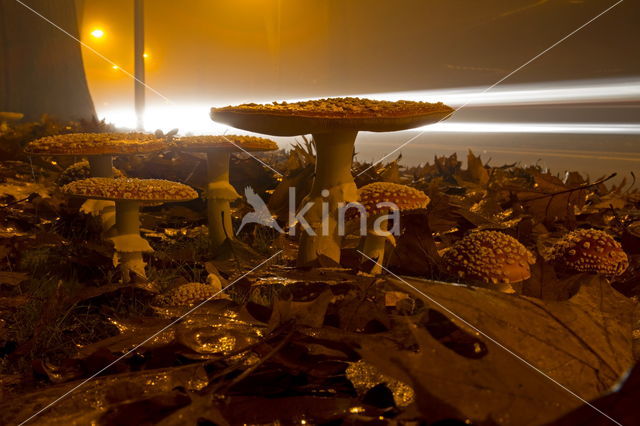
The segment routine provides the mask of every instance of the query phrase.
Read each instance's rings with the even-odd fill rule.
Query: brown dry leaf
[[[604,279],[594,276],[583,283],[579,292],[568,301],[548,302],[481,289],[416,280],[408,282],[481,330],[566,387],[587,400],[595,398],[615,385],[633,363],[631,348],[631,331],[633,303],[612,289]],[[476,421],[492,420],[502,424],[540,424],[551,420],[580,405],[580,401],[509,353],[482,337],[489,350],[482,359],[473,359],[458,355],[421,329],[416,329],[416,335],[422,349],[417,353],[390,350],[389,343],[377,338],[362,344],[359,351],[365,360],[377,366],[384,373],[411,384],[417,392],[417,402],[436,399]],[[391,280],[398,288],[420,298],[435,311],[443,309],[403,283]],[[474,333],[458,320],[451,318],[457,325]]]
[[[535,190],[525,190],[517,192],[517,197],[523,204],[527,212],[533,216],[537,221],[545,223],[552,223],[556,221],[562,221],[575,222],[575,210],[584,207],[586,199],[587,191],[583,189],[573,188],[567,186],[558,178],[549,174],[543,174],[537,171],[528,170],[533,176],[535,183]]]
[[[640,365],[636,365],[625,380],[621,388],[594,401],[593,404],[605,413],[611,418],[620,424],[627,425],[633,425],[638,423],[638,401],[640,397]],[[575,425],[586,426],[610,426],[613,422],[609,419],[589,406],[583,405],[565,416],[555,421],[553,425],[560,426],[571,426]]]
[[[176,411],[156,424],[159,426],[172,426],[195,425],[200,424],[205,422],[221,426],[228,426],[229,424],[224,418],[218,407],[214,402],[212,396],[207,394],[203,395],[189,391],[188,395],[191,400],[189,405]]]
[[[473,182],[482,185],[486,185],[489,180],[489,175],[481,160],[480,156],[475,156],[471,150],[469,150],[467,157],[468,164],[467,169],[468,178]]]
[[[24,421],[44,407],[65,394],[69,394],[36,418],[49,424],[99,424],[100,417],[111,408],[123,403],[146,400],[154,396],[170,392],[179,385],[187,390],[199,390],[209,382],[201,364],[191,364],[186,366],[142,371],[98,377],[83,384],[78,390],[70,392],[82,382],[78,381],[53,386],[21,396],[16,399],[3,400],[0,404],[0,424],[17,424]]]
[[[531,267],[531,277],[522,283],[522,295],[529,296],[545,300],[566,300],[573,296],[578,290],[582,281],[590,279],[591,275],[574,274],[567,278],[562,279],[558,277],[553,266],[545,261],[538,255],[536,264]]]
[[[402,183],[403,181],[401,177],[399,162],[403,155],[399,155],[395,160],[384,166],[380,173],[379,173],[383,181],[387,182],[398,183]]]
[[[0,271],[0,284],[5,284],[11,286],[16,286],[21,283],[29,279],[29,275],[27,273],[19,272]]]
[[[329,304],[333,298],[332,292],[328,290],[323,291],[318,297],[311,301],[307,302],[295,302],[290,292],[285,289],[281,293],[279,299],[275,301],[272,314],[268,324],[268,332],[289,321],[294,321],[296,324],[311,327],[321,327]]]
[[[0,297],[0,310],[9,310],[19,308],[25,304],[30,300],[25,296],[15,296],[11,297]]]
[[[440,257],[435,244],[430,226],[430,216],[425,213],[417,213],[413,214],[407,214],[402,217],[402,235],[397,238],[397,244],[390,257],[389,264],[390,267],[408,274],[424,276],[433,276],[439,274]]]
[[[270,212],[275,215],[277,219],[284,223],[288,223],[289,219],[290,188],[295,188],[296,200],[296,209],[303,199],[310,191],[314,173],[314,165],[308,165],[303,168],[295,171],[282,178],[282,180],[275,189],[270,198],[267,204]]]
[[[423,329],[416,329],[415,334],[420,347],[420,351],[408,351],[395,346],[393,342],[380,337],[360,339],[358,351],[365,361],[377,367],[383,374],[394,378],[410,385],[416,393],[416,403],[423,419],[430,423],[449,418],[469,419],[475,424],[537,425],[546,423],[578,406],[580,402],[508,353],[492,345],[486,356],[481,359],[466,358],[457,354],[443,345]]]
[[[594,209],[623,209],[628,203],[624,196],[616,193],[612,193],[601,197],[599,201],[589,206]]]

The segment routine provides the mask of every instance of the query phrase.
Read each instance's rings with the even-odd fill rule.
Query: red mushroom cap
[[[565,269],[581,272],[591,272],[614,276],[621,275],[629,265],[628,258],[621,245],[610,235],[606,232],[594,229],[579,229],[570,233],[554,244],[551,250],[549,260]]]
[[[452,275],[464,281],[472,282],[476,281],[495,284],[501,283],[508,284],[520,282],[530,277],[530,265],[535,263],[535,257],[527,248],[514,238],[498,231],[478,231],[467,235],[444,253],[443,260],[447,271]]]

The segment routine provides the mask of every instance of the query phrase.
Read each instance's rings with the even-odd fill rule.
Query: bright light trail
[[[640,134],[640,123],[635,124],[617,123],[601,123],[597,124],[587,123],[518,123],[464,122],[442,122],[432,125],[409,130],[411,132],[452,133],[520,133],[575,134],[603,134],[636,135]]]
[[[487,93],[480,93],[484,89],[480,87],[466,88],[355,95],[374,99],[389,100],[440,101],[455,107],[468,102],[466,108],[492,106],[586,104],[595,105],[605,103],[629,103],[640,102],[640,78],[633,79],[618,79],[509,85],[498,87]],[[443,133],[563,133],[586,134],[640,134],[640,123],[547,123],[457,122],[455,117],[439,124],[413,130]],[[146,115],[147,130],[179,128],[181,134],[213,134],[228,131],[238,133],[239,131],[214,122],[209,117],[209,111],[212,106],[224,106],[211,103],[198,103],[182,104],[176,103],[168,105],[151,105],[147,108]],[[135,116],[133,108],[100,111],[100,116],[119,127],[136,128]]]
[[[506,85],[497,87],[486,93],[481,92],[487,88],[481,87],[436,90],[432,91],[413,91],[389,93],[380,93],[361,95],[375,99],[388,100],[439,101],[451,106],[456,107],[468,103],[464,108],[485,106],[539,105],[585,103],[619,102],[640,101],[640,78],[628,79],[588,80],[573,82],[559,82],[513,85]]]

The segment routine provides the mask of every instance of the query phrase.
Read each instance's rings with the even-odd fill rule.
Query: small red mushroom
[[[423,191],[404,185],[386,182],[376,182],[364,186],[358,190],[360,200],[359,203],[364,206],[367,216],[366,220],[367,232],[363,245],[363,252],[367,257],[377,261],[370,271],[373,275],[381,273],[384,256],[386,241],[395,242],[393,235],[388,229],[387,216],[394,208],[401,212],[425,208],[431,200]],[[353,210],[347,210],[348,216]],[[398,227],[399,223],[394,223],[394,227]],[[350,216],[359,217],[358,213]]]
[[[621,245],[610,235],[604,231],[593,229],[578,229],[568,234],[553,245],[550,252],[549,261],[566,270],[581,272],[589,272],[613,276],[622,275],[629,265],[628,258]]]
[[[443,254],[443,260],[447,272],[461,281],[471,284],[479,283],[484,284],[490,284],[500,291],[513,292],[511,284],[526,280],[531,277],[530,266],[535,263],[535,257],[527,248],[514,238],[498,231],[478,231],[467,235]]]

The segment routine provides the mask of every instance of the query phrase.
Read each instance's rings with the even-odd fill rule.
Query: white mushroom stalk
[[[114,266],[120,266],[122,273],[122,281],[126,283],[139,279],[146,280],[145,264],[142,254],[154,251],[149,243],[140,236],[140,223],[139,210],[141,203],[159,203],[175,201],[186,201],[197,198],[198,194],[191,188],[179,183],[156,179],[139,179],[123,178],[119,179],[105,178],[91,178],[72,182],[62,187],[62,192],[75,196],[115,201],[115,222],[118,233],[109,239],[113,242],[115,251],[114,260]]]
[[[316,160],[315,177],[310,194],[302,203],[303,207],[308,203],[312,206],[304,216],[311,229],[302,233],[298,255],[298,265],[310,265],[321,255],[338,262],[339,261],[342,238],[337,231],[340,207],[347,203],[357,201],[358,197],[356,185],[351,172],[354,147],[357,131],[313,134],[316,148]]]
[[[114,258],[114,266],[120,265],[124,283],[134,281],[135,275],[146,280],[146,274],[145,270],[146,264],[143,259],[142,253],[154,252],[152,248],[147,241],[140,236],[140,221],[139,217],[140,201],[120,200],[115,202],[115,222],[118,235],[111,238],[116,252]]]
[[[228,240],[237,243],[233,229],[230,203],[241,197],[229,182],[229,168],[231,154],[235,152],[262,151],[269,151],[278,149],[277,143],[268,139],[250,136],[228,135],[206,135],[204,136],[196,136],[182,137],[175,140],[176,145],[180,150],[190,152],[204,152],[207,156],[207,186],[205,190],[205,195],[207,199],[207,211],[210,243],[214,255],[225,257],[231,254],[222,250]]]
[[[100,217],[103,233],[108,236],[117,234],[114,227],[116,222],[115,213],[115,202],[107,200],[98,200],[88,199],[83,204],[80,210],[85,213]],[[95,155],[93,156],[88,156],[88,160],[90,167],[91,177],[114,178],[113,167],[113,159],[111,155]]]
[[[207,203],[207,211],[210,241],[214,248],[220,247],[227,239],[234,239],[235,236],[232,225],[230,203],[241,197],[229,182],[229,169],[230,153],[227,151],[207,152],[208,182],[206,193]]]
[[[376,261],[369,272],[376,275],[382,273],[384,262],[387,241],[388,242],[395,246],[395,239],[392,232],[388,231],[388,221],[386,218],[387,215],[376,215],[373,217],[369,217],[367,223],[367,233],[362,246],[362,251],[367,257]]]
[[[351,171],[354,143],[358,131],[386,132],[404,130],[438,122],[449,117],[455,110],[441,103],[436,104],[406,101],[390,102],[356,98],[330,98],[296,103],[250,104],[211,109],[211,116],[213,120],[245,130],[277,136],[295,136],[312,134],[315,140],[317,155],[315,179],[311,193],[302,205],[304,210],[308,202],[313,203],[304,217],[310,228],[302,234],[297,262],[300,267],[316,266],[322,258],[327,258],[338,264],[340,258],[341,237],[338,233],[339,204],[357,201],[357,193]]]
[[[426,208],[430,200],[425,193],[417,189],[404,185],[386,182],[376,182],[364,186],[359,189],[360,202],[366,211],[367,233],[362,244],[363,253],[369,258],[376,261],[369,272],[373,274],[381,274],[383,270],[387,242],[395,246],[395,235],[400,235],[400,212],[406,212]],[[389,220],[392,220],[393,227],[389,230]]]

